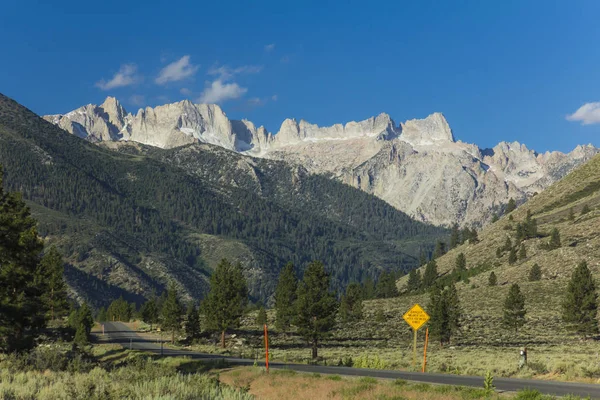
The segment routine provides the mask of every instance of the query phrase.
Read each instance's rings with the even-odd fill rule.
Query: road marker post
[[[266,371],[268,374],[269,370],[269,352],[268,335],[268,331],[267,326],[268,325],[264,324],[264,337],[265,343],[266,359],[265,357],[266,363],[265,362],[266,367]]]
[[[411,326],[414,332],[413,353],[413,368],[416,369],[417,351],[417,333],[420,328],[430,319],[429,315],[427,314],[419,304],[415,304],[403,315],[403,319]]]
[[[422,372],[425,373],[426,369],[427,360],[427,356],[428,338],[428,328],[426,328],[426,334],[425,339],[424,352],[423,365]]]
[[[105,333],[105,326],[106,325],[102,324],[102,334],[104,337]]]

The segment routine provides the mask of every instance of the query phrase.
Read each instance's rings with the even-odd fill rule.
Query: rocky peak
[[[414,119],[406,121],[404,124],[401,124],[402,132],[400,139],[405,141],[415,146],[420,145],[430,145],[438,143],[451,142],[455,141],[452,131],[447,121],[442,113],[436,112],[423,119]]]

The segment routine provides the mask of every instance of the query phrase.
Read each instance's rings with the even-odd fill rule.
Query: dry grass
[[[473,399],[484,398],[485,394],[482,389],[465,388],[446,386],[434,386],[419,384],[412,384],[401,381],[394,382],[367,378],[348,378],[336,376],[301,374],[283,370],[272,370],[268,375],[258,368],[237,368],[220,374],[220,380],[230,386],[248,391],[259,399],[293,400],[300,399],[322,400],[339,399],[358,399],[373,400],[396,399],[433,399],[440,400]],[[500,395],[491,395],[489,399],[500,398]]]

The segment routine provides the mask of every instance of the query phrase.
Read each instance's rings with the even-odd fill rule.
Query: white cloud
[[[186,88],[181,88],[180,91],[181,94],[187,96],[189,96],[193,93],[192,92],[190,89]]]
[[[158,76],[154,81],[158,84],[164,84],[170,82],[179,81],[192,76],[196,73],[200,66],[191,64],[189,55],[186,55],[178,60],[169,64],[161,70]]]
[[[146,104],[145,98],[143,95],[139,95],[135,94],[129,97],[129,103],[135,106],[141,107],[142,106]]]
[[[270,52],[275,49],[275,44],[273,43],[269,44],[268,44],[264,46],[265,53],[266,52]]]
[[[109,81],[101,80],[94,85],[102,90],[109,90],[114,88],[132,85],[138,82],[141,78],[136,74],[137,70],[137,66],[134,64],[122,64],[118,72]]]
[[[582,125],[600,124],[600,102],[594,102],[590,103],[587,103],[582,106],[576,111],[572,115],[567,115],[566,119],[570,121],[580,121]]]
[[[240,74],[254,74],[258,73],[262,70],[262,66],[257,66],[249,65],[238,67],[234,69],[224,65],[219,67],[212,67],[208,72],[209,75],[218,75],[219,79],[224,81],[229,80]]]
[[[271,96],[271,100],[275,102],[278,100],[278,95],[275,94]]]
[[[247,88],[241,87],[236,83],[224,83],[221,79],[217,79],[210,84],[210,86],[206,87],[197,101],[201,103],[221,103],[228,100],[240,98],[247,92]]]

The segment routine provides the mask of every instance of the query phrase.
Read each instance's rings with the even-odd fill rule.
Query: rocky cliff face
[[[491,219],[511,197],[520,200],[541,191],[600,151],[591,145],[578,147],[568,154],[558,152],[538,153],[517,142],[510,143],[502,142],[492,149],[481,149],[475,145],[456,141],[448,123],[442,113],[434,113],[424,119],[415,119],[396,125],[389,115],[383,114],[362,121],[323,127],[302,120],[286,119],[275,136],[246,120],[229,120],[218,105],[193,104],[187,101],[151,108],[141,109],[134,115],[126,112],[116,99],[109,97],[101,106],[88,105],[63,115],[54,115],[44,117],[71,133],[95,142],[125,140],[138,142],[163,148],[171,148],[194,142],[209,143],[252,156],[282,160],[301,165],[312,173],[323,173],[375,195],[419,220],[439,225],[450,225],[456,222],[461,225],[480,226]]]

